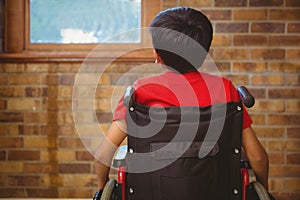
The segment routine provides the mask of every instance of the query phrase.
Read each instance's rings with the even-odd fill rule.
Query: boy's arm
[[[108,180],[109,180],[108,175],[109,175],[110,165],[114,154],[116,150],[127,135],[126,134],[123,128],[124,128],[125,122],[115,121],[114,121],[108,130],[105,138],[100,145],[95,154],[95,168],[98,179],[98,187],[99,189],[103,189],[103,188]],[[120,125],[122,126],[124,127],[120,127]]]
[[[269,163],[268,156],[264,148],[259,141],[256,136],[253,130],[250,125],[250,127],[244,129],[242,133],[242,145],[248,158],[252,168],[255,174],[258,181],[268,190],[268,175]]]

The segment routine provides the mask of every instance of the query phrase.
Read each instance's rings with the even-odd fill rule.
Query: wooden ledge
[[[96,52],[80,51],[82,52],[77,51],[63,52],[51,52],[25,51],[21,53],[4,53],[0,54],[0,63],[9,62],[73,62],[82,62],[87,59],[91,61],[103,62],[108,61],[131,62],[153,62],[154,60],[153,54],[152,50],[143,50],[141,51],[134,51],[123,54],[117,51],[112,52],[106,51]]]

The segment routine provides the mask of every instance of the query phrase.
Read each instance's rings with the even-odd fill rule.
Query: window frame
[[[29,19],[30,15],[29,8],[30,0],[5,0],[5,29],[4,52],[1,57],[24,57],[38,58],[47,56],[47,58],[84,58],[91,50],[97,46],[104,50],[98,55],[102,58],[113,57],[116,52],[121,49],[123,50],[130,47],[130,49],[134,48],[138,49],[146,44],[150,42],[142,33],[141,38],[141,43],[135,44],[64,44],[30,44]],[[141,0],[142,5],[141,28],[146,27],[150,24],[155,15],[161,10],[162,0]],[[141,58],[144,57],[149,57],[149,51],[141,53],[132,53],[131,57]],[[109,46],[110,52],[105,51]]]

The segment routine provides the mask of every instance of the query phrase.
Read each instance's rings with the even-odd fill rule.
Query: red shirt
[[[172,106],[209,106],[215,104],[221,104],[234,101],[239,101],[240,97],[236,89],[233,85],[231,81],[223,77],[197,72],[191,72],[183,74],[179,74],[171,72],[166,72],[166,73],[139,79],[134,84],[136,101],[141,104],[152,106],[161,106],[165,107]],[[112,120],[126,119],[126,109],[123,103],[123,96],[119,101]],[[253,123],[246,109],[244,109],[243,128],[244,129],[248,127]]]

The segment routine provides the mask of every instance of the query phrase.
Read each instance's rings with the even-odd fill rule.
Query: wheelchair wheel
[[[262,184],[256,181],[254,183],[253,181],[253,186],[259,198],[259,200],[271,200],[269,195],[268,193]]]
[[[117,181],[114,179],[110,179],[106,184],[103,190],[103,192],[100,200],[111,200],[113,193],[114,188],[116,187]]]

